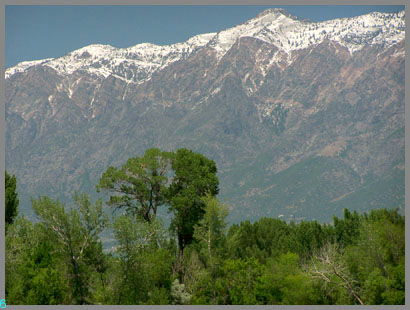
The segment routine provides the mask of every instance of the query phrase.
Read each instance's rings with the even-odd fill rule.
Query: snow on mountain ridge
[[[92,74],[106,78],[111,75],[131,83],[141,83],[149,79],[154,72],[163,68],[174,62],[185,58],[200,48],[207,46],[216,50],[218,59],[222,58],[238,39],[244,37],[252,37],[277,46],[281,54],[287,54],[286,59],[291,62],[290,53],[295,50],[302,49],[321,43],[326,39],[337,42],[347,48],[351,54],[363,48],[365,44],[383,44],[391,45],[404,39],[405,12],[393,13],[383,13],[375,12],[356,17],[339,19],[314,23],[300,20],[282,9],[273,8],[263,11],[254,18],[231,28],[215,33],[200,34],[190,38],[184,42],[161,46],[150,43],[143,43],[127,48],[116,48],[109,45],[93,44],[74,51],[62,57],[29,62],[24,62],[6,70],[6,79],[18,72],[23,72],[33,66],[38,65],[43,65],[51,67],[61,75],[70,74],[78,70],[85,70]],[[278,60],[283,58],[277,56]]]
[[[127,48],[116,48],[109,45],[97,44],[92,44],[81,48],[59,58],[51,58],[42,60],[22,62],[15,66],[6,70],[6,79],[19,72],[23,72],[32,67],[38,65],[44,65],[52,68],[62,75],[71,74],[78,70],[85,70],[91,73],[105,78],[111,75],[121,78],[128,82],[140,83],[150,78],[151,74],[155,71],[163,68],[171,63],[186,57],[194,51],[208,43],[215,33],[195,35],[184,42],[161,46],[150,43],[143,43]],[[141,76],[147,76],[142,79]],[[137,74],[134,73],[135,69]]]
[[[267,9],[258,14],[255,19],[257,19],[263,17],[267,15],[278,14],[284,15],[293,19],[299,19],[295,16],[293,16],[290,14],[285,9],[281,8],[271,8]]]
[[[152,73],[163,68],[171,63],[186,57],[198,48],[206,44],[214,33],[194,36],[185,42],[162,46],[149,43],[143,43],[127,48],[115,48],[108,45],[90,45],[75,51],[63,57],[55,59],[44,64],[53,68],[61,74],[70,74],[79,69],[86,70],[93,74],[102,76],[105,78],[111,74],[128,82],[133,83],[142,83],[151,77]]]
[[[53,59],[54,58],[50,58],[46,59],[30,61],[25,61],[20,63],[13,67],[6,69],[5,76],[6,79],[17,73],[26,71],[29,68],[39,65],[43,64]]]
[[[218,58],[221,58],[232,46],[239,38],[246,37],[255,37],[272,44],[271,40],[267,40],[262,37],[257,37],[257,34],[261,32],[265,27],[272,26],[275,28],[279,28],[285,25],[291,25],[295,23],[299,23],[301,22],[292,18],[287,14],[283,14],[284,10],[276,9],[268,9],[260,14],[256,17],[246,22],[220,32],[211,41],[209,45],[215,49],[218,54]]]
[[[268,9],[260,14],[256,17],[246,22],[218,33],[216,37],[209,44],[217,50],[219,59],[225,54],[239,38],[246,37],[253,37],[274,45],[284,52],[289,53],[294,50],[303,49],[315,44],[319,44],[326,39],[337,42],[346,47],[351,54],[363,48],[365,44],[375,44],[380,43],[390,45],[404,39],[405,17],[405,12],[393,13],[383,13],[375,12],[356,17],[337,19],[316,23],[298,20],[297,18],[280,9]]]

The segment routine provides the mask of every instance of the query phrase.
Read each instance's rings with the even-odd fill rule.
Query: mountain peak
[[[297,17],[292,16],[289,12],[282,8],[270,8],[263,11],[257,15],[257,18],[263,17],[267,15],[283,15],[287,17],[289,17],[293,19],[297,19]]]

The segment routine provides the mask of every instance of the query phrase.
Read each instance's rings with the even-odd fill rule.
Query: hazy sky
[[[163,45],[184,41],[193,36],[202,33],[215,32],[231,27],[255,17],[258,13],[272,6],[19,6],[7,5],[5,9],[6,23],[6,56],[5,63],[6,69],[22,61],[64,56],[69,52],[87,45],[96,43],[107,44],[117,47],[127,47],[146,42]],[[352,17],[375,11],[384,12],[396,12],[404,10],[404,6],[274,6],[284,8],[290,13],[302,19],[309,19],[313,21],[320,21],[344,17]]]

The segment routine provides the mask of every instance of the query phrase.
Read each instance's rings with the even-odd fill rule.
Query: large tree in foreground
[[[168,178],[169,167],[174,154],[170,152],[163,152],[156,148],[152,148],[147,150],[143,156],[131,158],[120,168],[110,166],[103,174],[97,187],[97,191],[104,190],[113,194],[107,204],[117,209],[121,208],[125,208],[128,214],[132,214],[149,222],[155,217],[158,207],[166,203],[167,184]]]
[[[131,158],[120,168],[110,167],[103,174],[97,187],[98,190],[105,190],[113,194],[107,204],[116,208],[125,208],[127,212],[150,223],[155,216],[159,205],[169,205],[169,210],[174,216],[171,223],[171,228],[177,235],[180,252],[182,254],[184,247],[193,240],[194,227],[202,218],[205,212],[205,205],[202,199],[207,195],[216,196],[219,190],[219,182],[216,175],[217,169],[215,162],[200,154],[187,149],[179,149],[176,153],[170,152],[163,152],[155,148],[147,150],[143,156]],[[172,177],[169,183],[168,177]]]
[[[215,162],[198,153],[185,149],[179,149],[172,163],[172,169],[176,172],[169,189],[169,196],[170,210],[175,215],[171,223],[171,227],[177,235],[180,255],[182,255],[184,247],[193,240],[194,231],[194,227],[202,219],[205,212],[205,204],[203,199],[206,195],[217,196],[219,189],[219,182],[216,175],[217,169]]]

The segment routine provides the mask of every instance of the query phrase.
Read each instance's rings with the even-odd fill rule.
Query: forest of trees
[[[106,204],[114,212],[104,212],[102,200],[91,202],[87,194],[76,194],[69,207],[49,197],[32,198],[32,206],[39,221],[33,223],[18,213],[17,180],[6,172],[6,304],[115,304],[119,305],[214,304],[261,304],[300,305],[309,304],[405,304],[405,218],[395,209],[380,209],[361,214],[345,209],[343,218],[333,217],[333,223],[323,224],[316,221],[288,222],[275,218],[263,218],[253,223],[246,221],[228,226],[226,220],[230,208],[216,199],[219,190],[216,165],[213,161],[200,154],[184,149],[173,152],[163,152],[158,149],[148,149],[142,157],[131,158],[121,167],[109,167],[101,177],[96,189],[111,196]],[[100,233],[111,228],[117,245],[108,252],[103,249]],[[167,229],[157,213],[161,207],[173,216]]]

